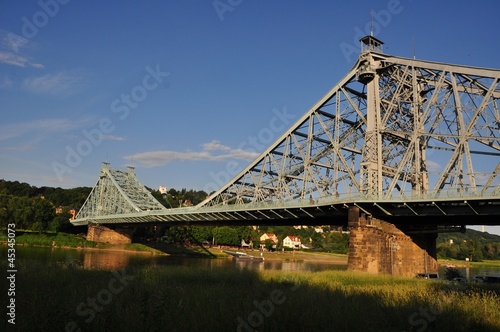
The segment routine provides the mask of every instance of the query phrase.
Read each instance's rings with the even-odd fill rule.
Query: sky
[[[49,0],[30,1],[2,0],[0,6],[0,178],[43,186],[69,188],[95,185],[102,162],[109,162],[115,169],[133,165],[140,182],[149,187],[184,188],[211,191],[223,185],[253,160],[342,78],[351,69],[357,58],[360,38],[373,30],[374,36],[385,42],[384,52],[398,56],[490,68],[499,68],[498,1],[438,1],[391,0],[375,1],[195,0],[173,1],[147,0],[143,1]],[[487,231],[500,234],[500,227],[486,227]]]

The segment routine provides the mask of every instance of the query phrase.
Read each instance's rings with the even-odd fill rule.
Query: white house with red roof
[[[296,249],[300,249],[301,247],[301,241],[299,237],[295,236],[287,236],[283,241],[283,247],[286,247]]]
[[[276,247],[278,243],[278,239],[276,235],[272,233],[264,233],[260,238],[260,244],[262,249],[265,245],[265,241],[267,240],[271,240],[273,244],[272,248],[276,248]]]

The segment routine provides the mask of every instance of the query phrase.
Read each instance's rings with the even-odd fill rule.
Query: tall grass
[[[45,246],[49,247],[54,245],[60,247],[71,247],[75,248],[80,247],[96,247],[97,244],[94,242],[88,241],[83,237],[72,234],[60,233],[42,232],[38,233],[32,232],[18,232],[16,236],[16,245],[37,246]]]
[[[136,268],[124,272],[129,278],[121,291],[109,297],[102,297],[106,305],[100,305],[93,318],[82,313],[82,308],[89,309],[87,299],[111,294],[110,287],[120,285],[110,281],[117,276],[109,271],[89,270],[19,261],[16,300],[18,311],[16,329],[26,331],[63,331],[72,324],[85,331],[232,331],[238,330],[281,331],[498,331],[500,327],[500,288],[488,286],[461,286],[433,281],[370,275],[343,271],[301,272],[211,269],[175,266]],[[1,304],[5,309],[6,301],[2,296]],[[7,269],[2,262],[0,268]]]

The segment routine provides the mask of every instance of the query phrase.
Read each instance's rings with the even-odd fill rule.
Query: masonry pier
[[[123,244],[127,244],[132,243],[132,237],[135,230],[134,227],[121,227],[111,228],[96,224],[90,223],[88,225],[88,230],[86,238],[89,241],[99,242],[104,243]]]
[[[437,273],[438,267],[436,256],[436,233],[416,234],[408,235],[392,224],[372,217],[360,212],[359,207],[351,206],[348,213],[348,226],[350,233],[348,264],[348,270],[367,272],[377,274],[386,274],[402,276],[414,276],[420,273]]]

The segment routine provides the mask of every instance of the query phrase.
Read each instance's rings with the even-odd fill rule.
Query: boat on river
[[[234,257],[233,258],[233,259],[243,261],[263,262],[264,261],[264,257],[261,256],[261,257],[249,255],[247,253],[243,252],[239,252],[224,250],[224,252]]]

